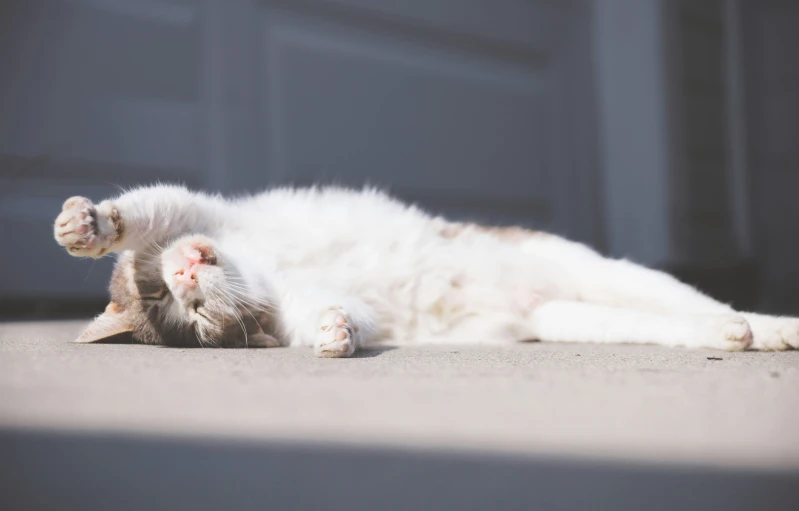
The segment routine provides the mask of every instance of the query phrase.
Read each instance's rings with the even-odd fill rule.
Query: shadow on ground
[[[529,509],[666,510],[711,509],[737,510],[796,509],[799,498],[799,473],[753,472],[677,466],[653,466],[464,453],[376,448],[131,436],[104,434],[96,435],[0,430],[0,499],[4,510],[93,510],[188,509],[193,511],[227,509],[310,509],[385,510],[402,509]]]

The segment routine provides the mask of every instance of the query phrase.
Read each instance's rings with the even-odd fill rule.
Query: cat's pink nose
[[[192,265],[191,267],[178,270],[174,275],[175,281],[187,287],[195,287],[197,283],[196,265]]]

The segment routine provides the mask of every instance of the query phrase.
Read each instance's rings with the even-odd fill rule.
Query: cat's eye
[[[158,291],[156,293],[144,295],[141,296],[141,299],[146,300],[151,300],[158,301],[162,300],[168,295],[168,290],[165,286]]]

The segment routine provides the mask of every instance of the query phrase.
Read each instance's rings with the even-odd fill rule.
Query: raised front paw
[[[353,324],[345,311],[337,306],[322,313],[320,320],[316,341],[314,347],[316,356],[328,358],[338,358],[351,356],[355,351],[356,346],[355,337],[358,333],[358,327]]]
[[[76,257],[90,257],[99,258],[107,253],[112,243],[120,238],[122,233],[122,224],[118,212],[108,204],[104,203],[97,207],[88,199],[83,197],[72,197],[65,202],[60,213],[55,222],[54,233],[56,241],[67,249],[70,254]]]

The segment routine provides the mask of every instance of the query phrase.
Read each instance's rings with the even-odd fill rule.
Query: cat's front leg
[[[293,346],[312,346],[316,356],[326,358],[340,358],[352,356],[360,348],[371,343],[375,339],[377,330],[375,311],[359,298],[319,289],[307,289],[303,288],[284,294],[281,300],[281,318],[285,335]]]
[[[112,199],[105,200],[96,205],[84,197],[72,197],[65,202],[62,211],[56,219],[54,231],[57,242],[66,248],[70,254],[79,257],[86,256],[98,258],[111,251],[136,250],[155,250],[177,237],[187,234],[212,234],[223,224],[230,209],[222,199],[191,192],[179,186],[157,185],[132,190]]]
[[[68,253],[76,257],[90,257],[99,258],[112,250],[112,246],[122,238],[124,231],[124,224],[118,211],[110,202],[105,202],[96,207],[89,199],[82,197],[72,197],[63,204],[62,211],[57,217],[54,227],[54,233],[56,241],[67,249]]]

